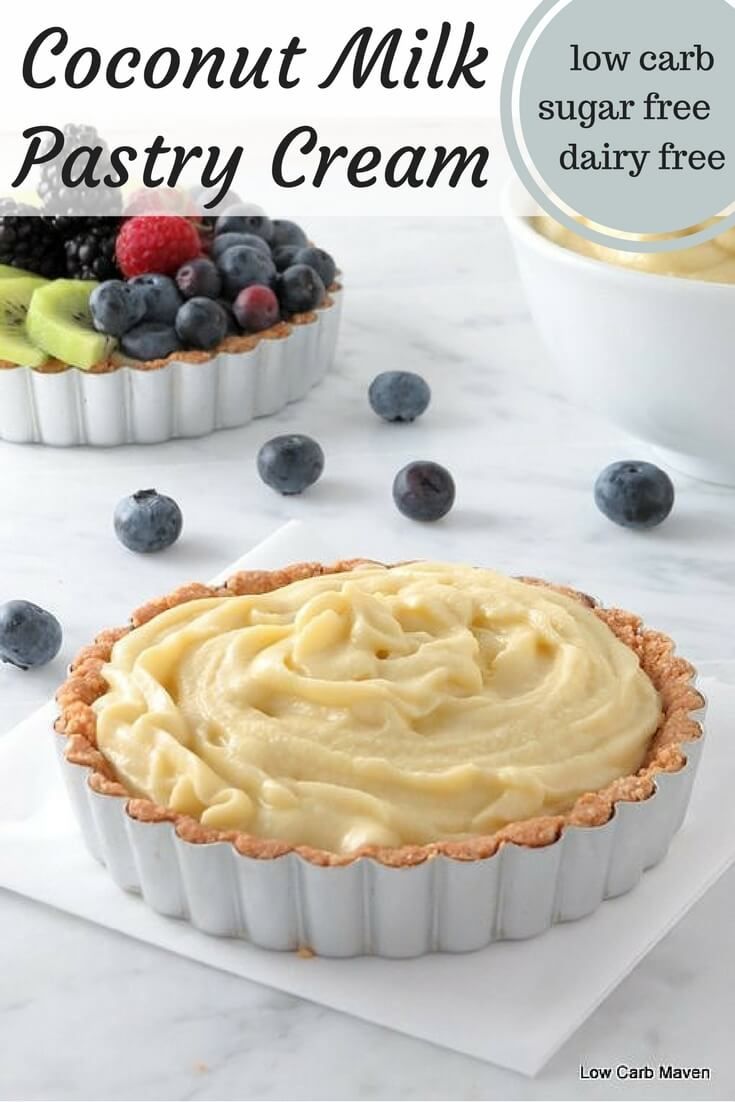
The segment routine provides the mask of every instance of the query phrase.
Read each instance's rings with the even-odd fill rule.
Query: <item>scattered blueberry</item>
[[[246,246],[236,246],[225,251],[219,260],[219,266],[223,277],[225,293],[232,299],[245,287],[255,284],[269,285],[275,278],[276,270],[272,260],[259,250]]]
[[[308,240],[307,235],[299,225],[289,220],[277,219],[272,221],[272,238],[270,243],[273,250],[281,246],[293,246],[298,248],[308,245]]]
[[[287,268],[280,276],[277,286],[277,293],[283,309],[286,314],[293,314],[311,311],[323,302],[326,293],[323,282],[316,271],[308,265],[299,264]]]
[[[298,251],[295,258],[295,263],[309,265],[318,273],[325,287],[329,288],[334,281],[337,269],[333,258],[324,250],[311,246],[306,246]]]
[[[428,461],[415,461],[406,466],[396,474],[393,486],[393,496],[395,504],[401,513],[411,519],[422,521],[436,521],[446,515],[452,508],[455,498],[455,485],[451,474],[439,464]]]
[[[163,359],[179,349],[180,343],[175,328],[171,325],[163,323],[146,321],[136,326],[123,335],[120,346],[123,353],[131,358],[142,361]]]
[[[271,220],[262,214],[243,214],[237,213],[237,206],[228,208],[228,212],[218,217],[215,228],[215,234],[218,235],[231,232],[253,234],[261,238],[268,243],[273,239],[273,226]]]
[[[49,612],[30,602],[23,600],[12,600],[0,606],[0,660],[24,670],[45,665],[58,654],[62,642],[62,629],[57,619]]]
[[[187,299],[198,297],[217,299],[221,293],[222,287],[222,280],[219,272],[213,261],[204,257],[198,257],[187,262],[177,271],[175,279],[179,292]]]
[[[217,346],[227,336],[228,324],[227,315],[219,303],[210,298],[196,297],[190,299],[181,306],[176,317],[176,332],[181,342],[189,348],[208,350]]]
[[[271,288],[256,284],[243,289],[236,297],[232,307],[235,319],[242,329],[249,332],[260,332],[276,324],[280,317],[280,309],[277,296]]]
[[[108,280],[98,285],[90,295],[89,306],[94,328],[99,331],[118,338],[141,321],[145,314],[146,308],[145,299],[139,288],[132,284],[119,280]]]
[[[285,245],[274,248],[272,257],[278,271],[281,272],[290,267],[296,263],[296,256],[300,250],[299,246]]]
[[[310,437],[299,434],[276,436],[264,444],[258,453],[257,466],[260,476],[267,485],[285,495],[299,494],[318,480],[324,469],[324,454],[319,444]]]
[[[128,497],[124,498],[117,504],[114,514],[114,530],[119,540],[130,550],[141,553],[149,553],[163,550],[176,542],[182,532],[183,520],[181,510],[174,500],[151,489],[139,491]]]
[[[215,237],[212,243],[210,252],[213,259],[218,262],[225,251],[236,246],[246,246],[260,250],[266,257],[270,258],[271,252],[267,243],[261,238],[253,234],[229,232]]]
[[[370,404],[375,413],[386,421],[397,422],[411,422],[421,415],[429,405],[431,397],[431,391],[425,380],[418,374],[405,371],[387,371],[376,376],[372,382],[368,391]]]
[[[607,518],[621,526],[636,529],[647,529],[657,526],[668,517],[674,505],[675,491],[670,478],[665,472],[653,464],[640,461],[623,461],[611,464],[599,475],[595,483],[594,494],[596,505]]]
[[[182,298],[173,279],[168,276],[157,274],[147,274],[134,277],[129,285],[140,288],[144,298],[146,308],[144,318],[145,322],[155,322],[173,325],[178,310],[182,302]]]

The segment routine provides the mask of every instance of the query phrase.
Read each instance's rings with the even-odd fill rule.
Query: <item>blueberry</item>
[[[309,265],[318,273],[325,287],[329,288],[334,281],[337,269],[333,258],[324,250],[311,246],[306,246],[298,251],[295,258],[295,263]]]
[[[225,251],[236,246],[246,246],[260,250],[266,257],[271,258],[271,251],[267,243],[261,238],[253,234],[229,232],[214,238],[210,252],[213,259],[218,262]]]
[[[226,317],[227,327],[226,336],[240,335],[240,329],[234,316],[231,302],[224,299],[218,299],[217,301],[222,308]]]
[[[12,600],[0,606],[0,660],[24,670],[44,665],[51,661],[58,653],[62,642],[62,629],[57,619],[49,612],[30,602],[23,600]]]
[[[128,497],[124,498],[117,504],[114,514],[114,530],[121,543],[130,550],[141,553],[149,553],[163,550],[176,542],[182,532],[183,520],[181,510],[174,500],[151,489],[139,491]]]
[[[276,289],[282,307],[285,313],[292,314],[311,311],[323,302],[326,293],[323,282],[316,271],[308,265],[299,264],[287,268],[280,276]]]
[[[187,299],[195,297],[218,298],[222,289],[222,279],[213,261],[203,256],[189,261],[179,268],[175,278],[179,292]]]
[[[264,444],[258,453],[257,466],[260,476],[267,485],[285,495],[299,494],[318,480],[324,470],[324,454],[319,444],[310,437],[299,434],[276,436]]]
[[[401,513],[411,519],[422,521],[436,521],[446,515],[452,508],[455,498],[455,485],[451,474],[439,464],[428,461],[416,461],[409,464],[399,471],[394,480],[393,489],[394,502]]]
[[[178,310],[182,302],[182,298],[173,279],[168,276],[157,274],[147,274],[134,277],[130,282],[131,285],[140,288],[143,294],[146,308],[144,318],[145,322],[155,322],[173,325]]]
[[[239,292],[233,304],[233,312],[235,318],[242,329],[249,332],[260,332],[276,324],[280,316],[280,309],[278,300],[272,288],[260,285],[252,285]]]
[[[278,271],[281,272],[292,266],[296,263],[295,257],[299,251],[299,246],[287,245],[281,245],[273,249],[273,260]]]
[[[272,223],[272,238],[270,243],[274,251],[277,247],[284,246],[293,246],[298,248],[308,245],[308,240],[307,235],[299,225],[290,220],[275,219]]]
[[[242,202],[236,192],[230,190],[212,206],[206,206],[217,198],[217,191],[213,188],[206,188],[200,184],[189,189],[191,199],[197,210],[202,209],[205,214],[210,216],[217,211],[223,212],[229,208]]]
[[[89,306],[94,328],[99,331],[115,337],[120,337],[143,319],[146,309],[145,299],[140,289],[131,283],[127,283],[120,280],[108,280],[97,286],[93,291],[89,300]]]
[[[273,239],[273,226],[271,220],[264,215],[260,214],[237,213],[238,207],[234,206],[228,209],[228,212],[218,217],[215,228],[215,234],[218,235],[231,232],[253,234],[261,238],[268,243]]]
[[[431,392],[427,383],[420,375],[405,371],[387,371],[376,376],[369,388],[369,398],[370,404],[375,413],[386,421],[397,422],[411,422],[421,415],[428,407],[431,397]]]
[[[136,360],[145,361],[163,359],[180,349],[180,343],[175,328],[171,325],[158,322],[150,322],[146,321],[129,330],[122,338],[120,347],[124,354]]]
[[[228,325],[227,315],[219,303],[209,298],[196,297],[189,300],[180,307],[176,319],[176,333],[183,344],[187,347],[204,350],[209,350],[217,346],[227,335]]]
[[[245,246],[236,246],[225,251],[218,262],[223,277],[225,293],[232,299],[245,287],[255,284],[269,285],[275,278],[276,274],[275,266],[270,258],[265,256],[260,250]]]
[[[601,472],[596,481],[594,491],[596,505],[607,518],[621,526],[636,529],[647,529],[657,526],[668,517],[674,505],[675,491],[669,476],[661,469],[650,463],[639,461],[623,461],[611,464]]]

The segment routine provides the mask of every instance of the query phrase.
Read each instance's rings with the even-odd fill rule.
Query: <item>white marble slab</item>
[[[616,529],[596,512],[590,492],[596,472],[610,460],[646,454],[614,429],[578,408],[563,393],[529,323],[502,226],[491,220],[327,221],[312,224],[314,236],[336,253],[350,277],[337,373],[306,400],[274,419],[198,441],[107,452],[59,452],[3,446],[0,450],[0,597],[26,596],[57,611],[67,631],[64,651],[49,669],[26,675],[0,668],[4,730],[49,696],[72,652],[100,626],[126,617],[131,604],[186,579],[207,577],[291,516],[317,521],[347,554],[453,556],[572,583],[637,611],[678,638],[683,652],[697,659],[734,659],[735,493],[678,479],[677,513],[659,531],[638,535]],[[731,1028],[735,1007],[735,962],[731,934],[735,875],[722,880],[619,988],[533,1082],[187,962],[10,895],[0,895],[0,1098],[126,1099],[383,1098],[606,1098],[611,1087],[579,1080],[579,1066],[669,1062],[712,1067],[710,1083],[615,1083],[616,1093],[633,1098],[735,1097]],[[175,495],[185,510],[185,533],[180,545],[161,557],[137,558],[115,544],[110,513],[119,495],[152,484]],[[325,480],[301,500],[277,498],[258,482],[253,459],[260,442],[287,428],[317,435],[328,454]],[[410,458],[432,458],[450,465],[458,482],[455,513],[437,526],[414,526],[392,510],[391,477]],[[383,426],[366,407],[365,389],[375,373],[390,366],[422,371],[435,391],[431,413],[414,426]]]

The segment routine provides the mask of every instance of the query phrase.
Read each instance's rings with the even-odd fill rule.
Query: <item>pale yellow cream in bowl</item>
[[[735,229],[729,229],[702,244],[670,252],[640,253],[609,248],[588,240],[559,223],[548,215],[532,219],[533,225],[541,235],[570,251],[620,267],[640,271],[710,282],[730,284],[735,283]],[[634,240],[644,241],[653,239],[653,235],[628,235]],[[705,228],[703,224],[692,228],[687,233]],[[583,224],[594,225],[585,219],[579,219]]]
[[[349,573],[313,577],[262,595],[198,599],[167,610],[118,641],[103,672],[110,690],[96,702],[98,746],[130,791],[213,826],[347,854],[364,844],[419,844],[489,833],[510,822],[569,809],[577,798],[639,768],[662,715],[659,696],[634,655],[589,608],[570,597],[478,568],[419,562],[396,567],[364,566]]]

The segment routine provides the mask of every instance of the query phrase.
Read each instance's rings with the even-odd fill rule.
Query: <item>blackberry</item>
[[[16,203],[12,200],[2,199],[0,203],[0,263],[26,270],[50,279],[63,274],[65,269],[63,245],[57,229],[31,207]]]
[[[122,211],[122,200],[119,191],[103,187],[91,188],[81,185],[71,188],[66,186],[61,179],[61,167],[57,159],[42,166],[37,193],[48,214],[59,216],[88,215],[91,211],[98,215],[119,215]],[[81,147],[101,147],[102,154],[95,168],[95,175],[101,179],[111,168],[108,147],[93,126],[67,124],[63,130],[65,141],[64,152],[68,153]]]
[[[120,279],[120,272],[115,259],[115,246],[121,219],[109,217],[61,218],[56,220],[58,231],[65,239],[63,244],[66,274],[69,278],[87,280],[93,279],[102,282],[111,279]],[[75,231],[69,236],[69,229]]]

